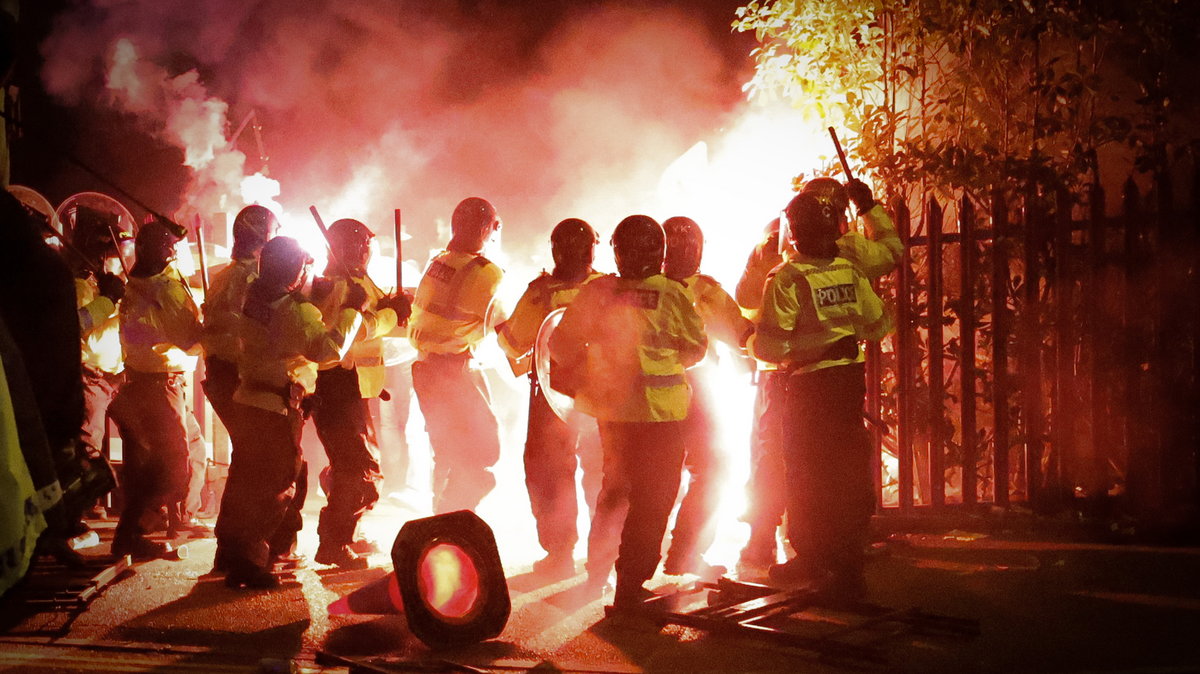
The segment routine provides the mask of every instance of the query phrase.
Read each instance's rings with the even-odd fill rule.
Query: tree
[[[757,34],[756,75],[747,86],[754,95],[788,99],[807,114],[858,136],[850,151],[860,165],[890,185],[927,184],[947,193],[963,189],[977,196],[1011,178],[1034,178],[1045,187],[1074,186],[1096,171],[1096,151],[1114,142],[1128,145],[1142,170],[1165,166],[1170,148],[1186,149],[1189,144],[1170,141],[1187,114],[1171,114],[1180,107],[1175,92],[1188,92],[1183,56],[1190,57],[1200,12],[1194,3],[1164,0],[756,0],[738,10],[735,28]]]

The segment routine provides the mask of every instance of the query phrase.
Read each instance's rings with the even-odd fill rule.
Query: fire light
[[[456,623],[468,622],[478,608],[479,590],[479,575],[471,558],[461,547],[450,543],[435,542],[423,555],[419,565],[418,586],[421,597],[425,604],[445,620]]]
[[[410,629],[422,641],[434,647],[473,643],[498,636],[507,622],[511,607],[505,575],[491,530],[484,521],[472,512],[464,510],[410,521],[404,525],[393,544],[392,559]]]

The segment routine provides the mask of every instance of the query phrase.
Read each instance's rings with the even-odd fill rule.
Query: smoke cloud
[[[97,100],[135,116],[165,142],[180,149],[193,178],[179,195],[159,196],[203,212],[240,208],[242,179],[263,171],[280,183],[279,203],[295,214],[316,203],[326,218],[360,217],[380,234],[390,233],[392,208],[404,207],[407,228],[421,245],[441,245],[436,229],[462,197],[477,195],[493,200],[505,221],[505,245],[514,256],[524,248],[545,258],[549,228],[565,217],[584,217],[605,236],[625,214],[650,211],[662,172],[690,147],[722,125],[741,102],[742,65],[731,67],[701,16],[677,8],[624,5],[429,3],[366,0],[355,3],[223,0],[90,0],[66,10],[43,45],[45,86],[54,95],[70,104]],[[250,128],[234,141],[231,133],[252,110],[261,125],[265,164]]]

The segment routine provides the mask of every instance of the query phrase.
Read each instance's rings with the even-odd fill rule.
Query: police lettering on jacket
[[[409,320],[409,339],[415,349],[421,353],[454,354],[473,351],[483,339],[488,328],[489,312],[503,273],[501,269],[482,255],[455,251],[444,251],[433,259],[418,285],[413,302],[412,314]]]
[[[642,422],[677,421],[686,417],[691,394],[684,370],[702,359],[708,346],[703,324],[682,284],[659,274],[640,280],[608,275],[586,283],[566,311],[550,342],[551,355],[557,366],[576,374],[568,387],[574,389],[577,409],[602,421]]]
[[[891,329],[891,323],[880,299],[873,290],[867,277],[852,262],[840,257],[828,260],[801,257],[780,265],[767,280],[762,306],[748,347],[754,358],[800,372],[807,372],[833,366],[863,361],[863,355],[856,343],[858,339],[879,340]]]

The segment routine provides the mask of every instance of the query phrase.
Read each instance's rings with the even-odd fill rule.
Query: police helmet
[[[803,191],[791,200],[784,211],[795,248],[800,254],[828,259],[837,255],[836,242],[840,235],[840,217],[835,204]]]
[[[159,219],[154,219],[140,226],[135,239],[135,255],[139,263],[164,262],[170,261],[175,256],[175,245],[181,239],[168,224]]]
[[[812,195],[820,202],[830,204],[840,212],[844,212],[850,203],[845,186],[833,178],[825,177],[819,177],[805,183],[801,192]]]
[[[694,275],[698,272],[703,251],[703,235],[697,223],[689,217],[678,216],[667,219],[662,225],[666,239],[666,249],[664,263],[664,273],[672,278],[681,279]]]
[[[336,221],[329,226],[328,231],[330,246],[335,257],[356,273],[364,272],[371,255],[370,242],[375,235],[366,225],[356,219],[344,218]]]
[[[651,217],[644,215],[631,215],[622,220],[615,229],[611,239],[619,275],[626,278],[641,279],[661,273],[665,250],[665,235],[661,226]]]
[[[259,277],[268,287],[286,290],[293,290],[303,285],[305,269],[313,262],[311,256],[302,248],[297,240],[290,237],[282,236],[270,239],[263,247],[259,259]]]
[[[594,250],[599,241],[597,233],[587,222],[576,218],[568,218],[557,224],[551,234],[552,255],[557,270],[572,272],[585,269],[591,265],[594,259]]]
[[[113,241],[118,245],[133,241],[133,235],[126,229],[121,227],[121,218],[119,214],[87,207],[80,205],[75,208],[74,226],[69,231],[71,243],[91,260],[96,261],[108,256],[114,256],[119,253]]]
[[[452,238],[458,247],[462,247],[476,251],[480,250],[488,239],[492,232],[500,227],[500,220],[493,205],[485,199],[477,197],[471,197],[463,200],[457,205],[452,215],[451,222]]]
[[[278,220],[275,214],[269,209],[261,205],[253,204],[242,209],[236,216],[233,223],[234,248],[245,247],[252,251],[258,249],[273,236],[278,226]]]

